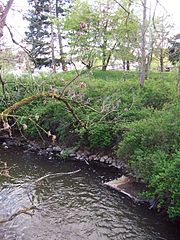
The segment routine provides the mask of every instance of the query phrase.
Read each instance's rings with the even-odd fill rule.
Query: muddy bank
[[[19,137],[11,137],[11,138],[5,135],[6,136],[0,136],[0,143],[3,147],[3,148],[7,149],[14,146],[23,148],[25,152],[33,152],[39,155],[45,156],[52,157],[52,158],[57,156],[60,158],[69,158],[73,160],[85,161],[90,162],[92,161],[106,164],[106,165],[120,169],[124,173],[131,174],[130,168],[124,163],[120,161],[120,159],[115,158],[110,155],[105,155],[101,152],[93,153],[89,150],[87,148],[85,149],[75,148],[77,147],[70,148],[65,146],[61,146],[57,144],[52,145],[47,142],[43,144],[42,142],[32,141]]]

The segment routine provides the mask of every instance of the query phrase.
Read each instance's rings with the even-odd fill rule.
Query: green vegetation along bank
[[[32,139],[40,138],[45,140],[47,139],[69,147],[87,147],[94,151],[110,152],[121,160],[130,165],[137,178],[143,179],[149,185],[149,192],[143,193],[145,197],[150,199],[155,198],[157,203],[157,208],[166,210],[170,218],[175,219],[180,217],[180,162],[179,135],[180,129],[178,79],[176,73],[151,73],[143,88],[139,88],[138,75],[136,72],[102,71],[98,71],[83,72],[76,78],[76,72],[70,72],[52,75],[41,75],[37,77],[27,76],[16,78],[9,76],[4,77],[6,83],[5,87],[1,93],[0,110],[1,112],[16,103],[16,106],[5,112],[7,115],[1,115],[2,125],[0,134],[7,132],[11,135],[18,131],[25,136]]]

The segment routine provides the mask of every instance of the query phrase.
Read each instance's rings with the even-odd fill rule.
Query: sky
[[[23,38],[24,36],[24,32],[27,25],[27,23],[23,20],[22,15],[22,13],[24,13],[27,11],[28,7],[27,0],[14,0],[14,4],[13,7],[15,11],[11,11],[9,15],[8,16],[7,22],[11,27],[12,28],[17,40],[19,40]],[[174,34],[180,33],[180,0],[158,0],[162,7],[159,6],[158,8],[158,12],[160,12],[164,9],[162,8],[164,7],[167,11],[167,15],[170,14],[172,21],[172,22],[174,25]],[[150,1],[153,9],[154,4],[156,1],[157,0],[147,0],[149,6]],[[0,2],[2,2],[6,3],[8,1],[6,0],[0,0]],[[8,36],[7,30],[5,33],[5,36]],[[89,0],[89,2],[93,2],[95,0]],[[118,0],[120,1],[122,0]]]
[[[159,0],[160,3],[166,8],[167,12],[171,15],[172,21],[174,23],[175,31],[176,33],[180,33],[180,0]]]

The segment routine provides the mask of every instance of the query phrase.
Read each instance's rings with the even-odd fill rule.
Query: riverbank
[[[129,166],[122,162],[120,159],[114,158],[109,155],[105,155],[101,152],[94,154],[87,150],[73,149],[68,148],[57,145],[51,145],[43,146],[42,143],[34,142],[18,137],[14,137],[10,138],[7,136],[0,136],[0,146],[6,150],[11,149],[15,147],[19,147],[21,149],[26,153],[33,153],[39,156],[44,156],[50,159],[57,158],[55,159],[64,160],[69,159],[75,161],[80,161],[84,162],[89,165],[90,164],[96,164],[101,165],[104,167],[114,168],[118,170],[120,178],[111,182],[105,182],[104,184],[113,188],[120,192],[127,197],[131,199],[134,203],[139,204],[147,205],[148,207],[152,208],[152,201],[146,201],[144,198],[140,197],[140,193],[148,188],[146,186],[143,182],[137,182],[136,178],[133,174]]]
[[[2,102],[0,106],[1,111],[5,111],[1,117],[9,115],[8,121],[1,128],[10,135],[15,136],[17,132],[26,138],[31,139],[31,143],[29,143],[28,151],[33,151],[37,147],[38,154],[47,154],[51,157],[51,153],[56,152],[63,158],[70,155],[78,160],[93,161],[97,161],[122,168],[129,169],[138,180],[145,182],[148,186],[148,191],[143,195],[146,200],[157,199],[157,209],[165,209],[171,219],[180,217],[179,194],[178,190],[179,186],[180,176],[178,167],[180,163],[179,138],[179,93],[176,88],[176,81],[173,80],[175,76],[170,73],[156,74],[152,73],[149,79],[146,83],[144,89],[140,88],[137,80],[138,76],[136,72],[128,72],[110,71],[104,72],[98,71],[94,71],[89,73],[84,73],[75,80],[72,80],[74,73],[70,72],[50,76],[45,76],[35,79],[22,78],[23,84],[19,84],[19,79],[14,79],[16,87],[18,85],[18,96],[15,89],[7,81],[8,92],[10,93],[8,101],[9,108]],[[34,140],[39,139],[46,144],[48,141],[48,146],[44,149],[39,149]]]
[[[78,149],[66,148],[65,146],[61,146],[56,144],[53,145],[46,143],[46,147],[42,142],[37,141],[33,141],[19,137],[10,137],[6,135],[0,137],[0,146],[7,151],[10,151],[14,149],[22,151],[23,150],[25,154],[27,153],[34,154],[38,156],[43,156],[50,160],[59,159],[59,161],[70,160],[81,162],[84,162],[89,165],[89,164],[98,165],[102,167],[107,167],[110,169],[117,169],[116,175],[120,176],[113,179],[109,182],[104,182],[105,185],[111,188],[116,190],[122,194],[127,198],[128,198],[134,203],[138,205],[144,205],[148,208],[152,210],[156,210],[157,205],[156,199],[147,200],[140,194],[148,189],[147,185],[141,180],[138,181],[131,168],[119,159],[111,157],[109,152],[109,155],[105,155],[101,152],[95,154],[90,152],[86,149]],[[162,216],[165,217],[165,211]]]

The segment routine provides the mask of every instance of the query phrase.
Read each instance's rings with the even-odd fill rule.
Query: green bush
[[[178,112],[179,106],[178,104],[173,104],[168,106],[161,111],[155,111],[152,117],[142,120],[134,122],[129,125],[129,131],[125,133],[123,140],[120,143],[118,149],[118,154],[120,158],[128,159],[130,164],[137,176],[144,179],[148,184],[152,192],[151,193],[158,198],[159,207],[167,208],[170,217],[173,218],[180,216],[179,192],[180,178],[180,156],[179,147],[180,137],[179,133],[180,131],[179,116]]]
[[[180,151],[178,151],[171,156],[164,152],[160,150],[153,151],[145,151],[139,150],[135,152],[131,161],[131,164],[135,171],[137,176],[143,178],[148,183],[150,191],[146,192],[145,196],[150,196],[150,198],[156,197],[158,201],[158,208],[162,208],[166,209],[168,213],[170,218],[175,218],[180,216],[180,191],[179,193],[180,185]]]
[[[103,124],[99,123],[97,124],[91,125],[89,129],[88,130],[88,139],[91,147],[95,147],[95,148],[99,147],[101,148],[108,147],[110,144],[112,140],[112,135],[110,126],[107,124]]]
[[[133,155],[136,150],[140,149],[144,151],[152,149],[160,149],[168,153],[174,153],[177,148],[178,150],[180,137],[179,135],[180,127],[179,121],[178,110],[179,107],[178,104],[173,106],[173,104],[169,110],[163,110],[160,112],[154,112],[153,116],[149,118],[143,119],[139,121],[136,121],[129,125],[129,131],[126,133],[122,142],[120,142],[118,149],[118,155],[125,159]]]
[[[51,129],[52,133],[56,134],[58,139],[59,138],[62,141],[70,131],[72,127],[74,120],[74,119],[67,109],[63,103],[56,101],[49,101],[44,108],[44,110],[41,117],[41,123],[42,127],[46,129],[47,131]]]
[[[172,98],[171,93],[170,95],[169,89],[164,89],[164,91],[159,91],[159,88],[144,88],[142,92],[141,93],[141,101],[144,107],[151,107],[155,109],[162,109],[162,108],[166,102],[170,102],[170,101]]]

